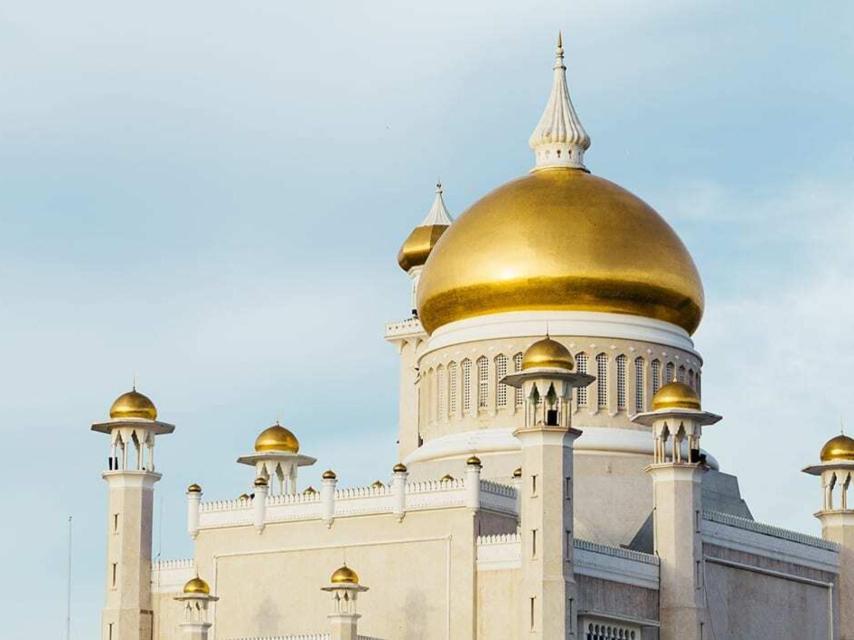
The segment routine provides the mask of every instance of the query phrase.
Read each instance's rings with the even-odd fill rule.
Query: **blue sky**
[[[850,414],[851,328],[854,323],[854,153],[853,7],[849,2],[548,1],[325,2],[67,2],[31,0],[4,3],[0,11],[0,371],[5,486],[0,502],[6,521],[0,529],[4,638],[60,637],[64,627],[65,520],[75,515],[73,638],[96,638],[103,593],[105,493],[101,476],[107,444],[87,428],[136,377],[178,431],[159,443],[157,554],[187,556],[183,488],[200,481],[209,496],[235,496],[251,479],[233,460],[250,449],[256,432],[279,417],[298,434],[305,450],[351,485],[383,477],[395,460],[396,362],[393,349],[382,341],[382,324],[408,312],[408,281],[394,262],[399,243],[430,206],[434,180],[441,175],[452,214],[533,164],[526,142],[547,98],[555,32],[564,29],[570,87],[577,110],[593,140],[587,166],[648,200],[676,228],[696,259],[706,287],[707,313],[695,341],[705,358],[704,405],[727,418],[704,439],[725,470],[739,475],[743,492],[758,519],[814,533],[820,489],[799,471]]]

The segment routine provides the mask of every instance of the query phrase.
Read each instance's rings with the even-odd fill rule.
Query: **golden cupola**
[[[536,342],[525,351],[522,360],[521,369],[524,371],[531,369],[545,368],[560,369],[567,371],[572,371],[575,367],[575,361],[569,350],[562,344],[548,337]]]
[[[854,461],[854,439],[844,434],[840,434],[831,439],[823,445],[820,455],[821,462]]]
[[[439,239],[452,223],[452,219],[445,205],[443,197],[443,189],[441,183],[437,183],[435,197],[431,207],[422,223],[413,230],[406,239],[400,249],[397,257],[398,263],[403,270],[408,272],[414,268],[423,266]]]
[[[689,409],[699,411],[701,410],[701,404],[699,396],[693,388],[688,385],[675,380],[664,385],[654,394],[652,401],[652,407],[654,411],[673,409]]]
[[[255,441],[254,448],[257,453],[274,452],[299,453],[299,442],[295,435],[288,429],[280,425],[277,420],[276,424],[266,429],[259,434]]]
[[[131,419],[144,419],[153,421],[157,419],[157,409],[152,400],[145,395],[138,392],[134,386],[132,390],[120,395],[113,403],[110,409],[110,418],[114,420]]]
[[[449,323],[474,317],[516,311],[592,311],[634,315],[669,322],[692,334],[703,316],[704,296],[700,276],[688,251],[669,224],[645,202],[612,182],[588,173],[582,158],[590,143],[571,102],[567,88],[562,43],[558,41],[552,89],[545,111],[530,140],[537,161],[532,173],[501,186],[472,205],[439,238],[424,264],[417,293],[417,313],[428,334]]]

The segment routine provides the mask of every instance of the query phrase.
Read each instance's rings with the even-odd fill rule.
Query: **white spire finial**
[[[448,226],[452,224],[452,219],[445,205],[443,198],[443,189],[441,181],[437,181],[436,188],[436,194],[432,205],[425,218],[420,226]]]
[[[536,162],[535,168],[554,167],[572,167],[586,169],[583,162],[584,152],[590,147],[590,139],[583,127],[570,99],[566,78],[566,68],[563,62],[564,54],[561,32],[559,32],[555,58],[552,90],[544,112],[529,140],[530,147],[534,150]]]

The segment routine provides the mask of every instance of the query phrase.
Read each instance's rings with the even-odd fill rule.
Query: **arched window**
[[[688,385],[692,387],[692,388],[696,388],[695,385],[695,376],[694,371],[692,368],[688,370]]]
[[[677,378],[679,382],[684,384],[686,381],[686,368],[684,365],[680,365],[678,369],[678,376]]]
[[[499,408],[503,408],[507,406],[507,385],[502,382],[503,378],[507,375],[507,357],[500,353],[495,359],[496,383],[496,403]]]
[[[645,380],[644,361],[642,357],[637,357],[635,360],[635,413],[640,413],[644,411],[645,405]]]
[[[660,360],[656,359],[651,362],[652,386],[652,391],[654,395],[660,388],[661,386],[661,365]]]
[[[517,373],[521,371],[522,367],[523,353],[518,353],[513,356],[514,370]],[[515,405],[518,407],[524,405],[524,399],[523,390],[520,388],[515,388]]]
[[[434,371],[432,368],[427,371],[427,387],[428,417],[428,422],[433,422],[435,419],[435,410],[436,406],[435,397],[435,380]]]
[[[447,388],[446,371],[443,365],[439,365],[437,368],[438,403],[438,417],[444,419],[447,415]]]
[[[454,416],[457,412],[458,404],[457,390],[458,386],[457,381],[457,364],[453,361],[448,364],[449,397],[449,413]]]
[[[695,375],[695,386],[696,384],[695,390],[700,398],[701,396],[702,398],[701,381],[701,374],[699,370],[698,370]]]
[[[582,352],[576,355],[576,365],[578,373],[588,373],[588,359],[587,354]],[[588,387],[577,387],[577,399],[579,408],[588,406]]]
[[[471,360],[466,359],[461,362],[462,378],[462,407],[463,411],[470,411],[471,409],[472,388],[471,369],[472,365]]]
[[[627,382],[627,358],[623,353],[616,358],[617,390],[617,407],[618,411],[626,410]]]
[[[668,384],[674,380],[674,364],[671,362],[667,362],[665,369],[665,373],[664,384]]]
[[[598,406],[599,408],[603,408],[607,406],[607,356],[605,353],[601,353],[596,356],[597,376],[597,384]]]
[[[481,356],[477,361],[478,385],[478,408],[487,408],[488,390],[488,360],[485,356]]]

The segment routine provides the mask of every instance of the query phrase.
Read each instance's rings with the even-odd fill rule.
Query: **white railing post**
[[[393,467],[392,491],[394,500],[393,505],[393,514],[397,517],[398,521],[402,521],[405,516],[406,510],[406,486],[408,475],[408,471],[405,465],[399,463]]]
[[[186,493],[187,497],[187,531],[193,540],[197,537],[199,529],[199,519],[200,505],[202,494],[202,488],[197,484],[191,484],[188,488]]]
[[[254,525],[259,534],[263,532],[265,526],[266,512],[266,501],[269,488],[265,478],[259,477],[254,481],[255,494],[253,502],[254,514]]]
[[[466,507],[475,510],[480,509],[480,493],[481,487],[480,483],[481,469],[482,466],[479,458],[474,455],[467,459],[465,477],[466,499]]]
[[[331,527],[334,519],[335,509],[335,495],[337,483],[337,476],[332,470],[328,470],[323,473],[321,489],[322,518],[327,527]]]

